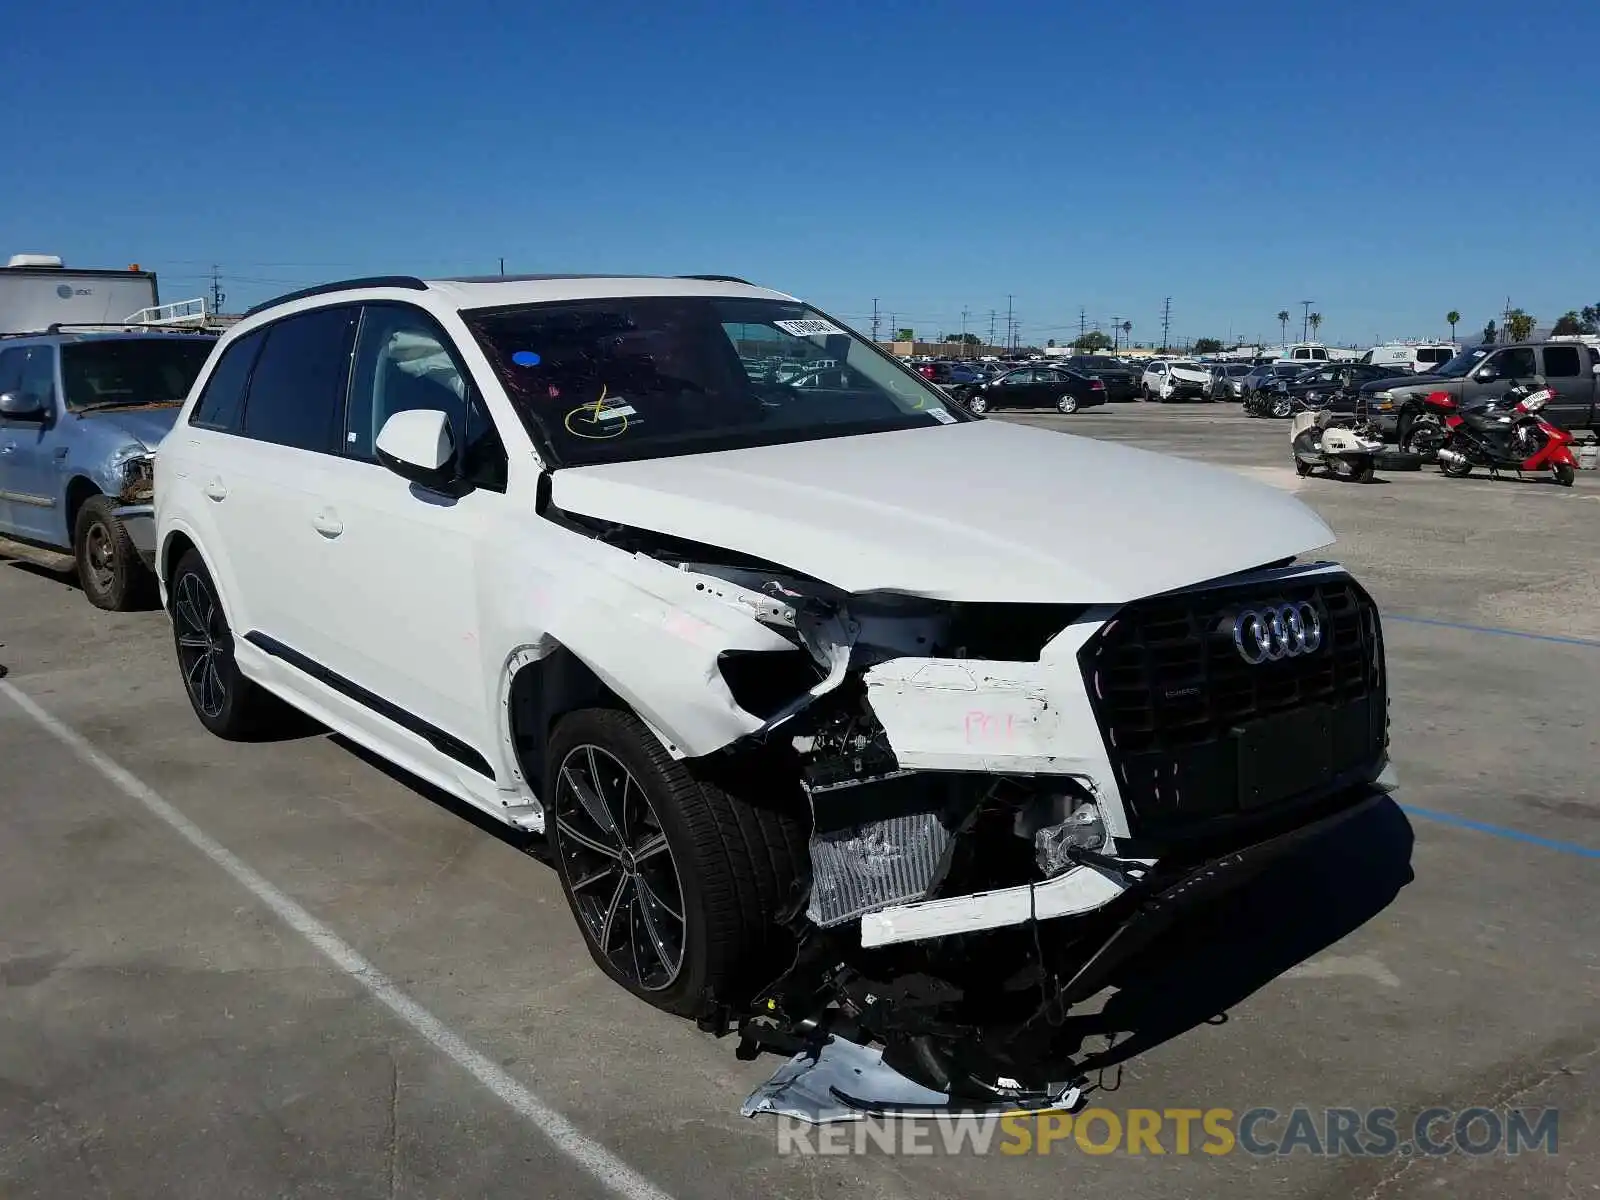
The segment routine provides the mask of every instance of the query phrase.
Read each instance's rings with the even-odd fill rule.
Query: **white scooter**
[[[1376,456],[1383,448],[1382,440],[1334,423],[1334,416],[1325,409],[1301,411],[1292,418],[1289,434],[1297,474],[1303,477],[1324,468],[1332,477],[1366,483],[1374,479]]]

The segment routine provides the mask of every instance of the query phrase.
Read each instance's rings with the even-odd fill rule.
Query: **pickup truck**
[[[169,429],[217,338],[201,333],[154,332],[76,333],[59,331],[0,337],[0,538],[12,542],[2,552],[44,558],[53,567],[62,555],[72,555],[86,597],[98,607],[117,611],[140,607],[154,596],[152,491],[154,449]]]
[[[1396,440],[1403,449],[1412,449],[1409,438],[1425,397],[1432,392],[1448,392],[1463,406],[1483,396],[1500,396],[1515,383],[1531,385],[1541,376],[1555,394],[1542,415],[1552,423],[1570,431],[1597,429],[1597,390],[1600,386],[1600,350],[1575,340],[1499,345],[1488,344],[1467,348],[1434,370],[1417,377],[1375,381],[1361,387],[1361,405],[1384,436]]]

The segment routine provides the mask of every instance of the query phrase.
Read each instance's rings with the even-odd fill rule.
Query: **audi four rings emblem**
[[[1250,665],[1313,653],[1323,642],[1320,615],[1309,601],[1240,612],[1234,621],[1232,628],[1234,643],[1241,657]]]

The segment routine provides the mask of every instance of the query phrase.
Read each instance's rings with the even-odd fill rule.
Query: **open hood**
[[[552,501],[565,511],[737,551],[817,578],[849,592],[888,591],[965,602],[1117,603],[1205,581],[1310,551],[1334,541],[1332,531],[1310,509],[1281,491],[1204,464],[1036,428],[987,420],[903,431],[557,470],[552,479]]]

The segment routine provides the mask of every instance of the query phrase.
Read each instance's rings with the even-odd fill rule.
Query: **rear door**
[[[1589,425],[1594,389],[1594,377],[1589,369],[1588,356],[1579,344],[1548,344],[1540,348],[1543,375],[1554,394],[1544,414],[1550,422],[1566,429],[1582,429]]]
[[[237,589],[234,632],[264,649],[286,647],[305,655],[326,643],[327,616],[308,600],[327,568],[327,539],[320,533],[331,468],[336,464],[343,434],[345,389],[359,306],[341,305],[298,312],[268,326],[245,393],[239,437],[223,438],[223,453],[214,456],[201,486],[216,512]]]

